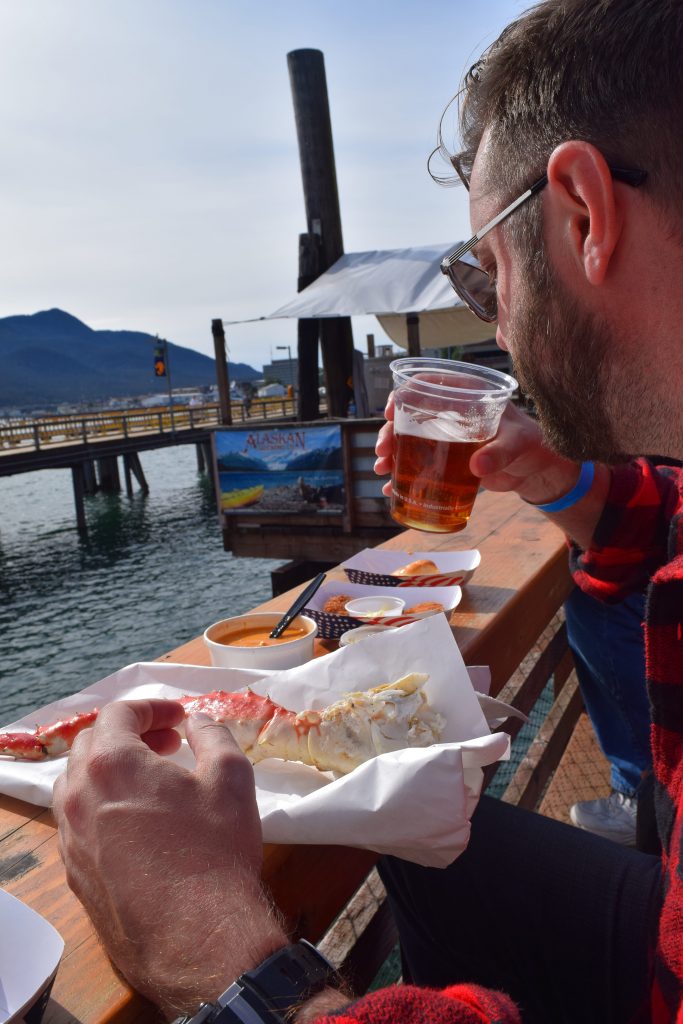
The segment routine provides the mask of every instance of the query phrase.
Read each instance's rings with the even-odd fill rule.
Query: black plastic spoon
[[[298,597],[287,612],[270,633],[269,638],[276,639],[281,635],[294,618],[295,618],[317,591],[326,577],[326,573],[320,573]]]

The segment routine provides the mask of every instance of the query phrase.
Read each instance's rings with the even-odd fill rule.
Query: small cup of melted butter
[[[237,668],[285,669],[303,664],[313,658],[313,644],[317,631],[317,624],[305,615],[298,615],[278,639],[270,639],[269,634],[281,619],[282,613],[249,613],[248,614],[218,621],[206,629],[203,637],[214,666]]]

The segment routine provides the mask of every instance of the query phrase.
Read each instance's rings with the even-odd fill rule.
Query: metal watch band
[[[313,945],[303,940],[276,951],[256,968],[246,972],[221,995],[215,1004],[202,1004],[197,1014],[190,1018],[181,1016],[172,1024],[284,1024],[286,1013],[329,985],[338,985],[340,980],[335,968]]]
[[[218,1003],[202,1003],[197,1013],[193,1017],[183,1016],[176,1019],[172,1024],[282,1024],[283,1018],[273,1012],[263,998],[239,982],[234,982],[219,998]]]

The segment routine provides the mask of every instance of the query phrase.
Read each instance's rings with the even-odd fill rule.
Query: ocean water
[[[10,723],[33,709],[77,691],[131,662],[151,660],[201,633],[205,627],[220,618],[245,611],[271,596],[270,572],[283,561],[236,557],[224,551],[209,477],[198,472],[193,444],[144,453],[140,457],[151,493],[144,498],[135,487],[133,496],[99,494],[86,499],[88,538],[81,538],[77,532],[70,470],[49,470],[0,478],[0,724]]]

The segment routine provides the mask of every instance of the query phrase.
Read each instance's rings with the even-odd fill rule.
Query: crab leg
[[[439,741],[444,721],[430,706],[422,690],[428,676],[413,673],[395,682],[382,685],[367,691],[348,694],[321,711],[309,710],[295,713],[249,690],[239,693],[217,691],[197,697],[186,696],[179,699],[187,715],[201,711],[228,727],[244,753],[254,762],[270,757],[302,762],[324,770],[346,773],[377,754],[410,746],[425,746]],[[94,710],[36,729],[35,733],[0,733],[0,753],[24,760],[43,760],[67,752],[79,731],[93,724],[99,711]]]
[[[88,712],[78,713],[71,718],[59,720],[46,726],[37,726],[35,733],[0,733],[0,754],[10,755],[22,760],[44,760],[66,752],[70,749],[76,736],[84,729],[93,725],[98,713],[98,708]]]

